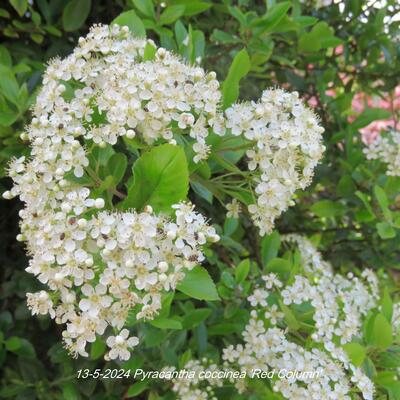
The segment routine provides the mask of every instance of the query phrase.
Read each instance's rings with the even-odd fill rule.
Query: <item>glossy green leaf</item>
[[[396,237],[396,232],[394,228],[387,222],[380,222],[376,224],[376,228],[379,236],[384,240],[389,239]]]
[[[148,381],[144,380],[135,383],[130,386],[127,392],[126,397],[129,398],[133,398],[137,396],[142,393],[146,389],[148,385]]]
[[[246,50],[247,49],[243,49],[237,53],[229,69],[228,75],[222,86],[223,101],[223,105],[224,109],[228,108],[231,105],[238,99],[239,93],[239,84],[241,79],[246,76],[249,71],[251,66],[249,56]]]
[[[82,27],[86,20],[89,14],[91,7],[91,0],[71,0],[66,6],[63,11],[62,17],[62,21],[63,25],[65,31],[69,32],[74,31]]]
[[[169,329],[178,330],[182,329],[182,323],[179,321],[174,319],[168,318],[157,318],[151,321],[150,320],[150,324],[160,329]]]
[[[95,342],[92,343],[91,347],[90,356],[92,360],[94,360],[98,359],[103,356],[105,352],[107,347],[105,342],[104,341],[104,340],[99,337],[97,337]]]
[[[255,25],[257,28],[255,32],[258,35],[262,34],[267,31],[273,31],[275,27],[277,27],[282,20],[286,15],[291,6],[291,1],[287,1],[274,4],[268,11]]]
[[[281,301],[279,301],[279,305],[285,317],[285,321],[287,325],[290,330],[296,331],[300,328],[300,324],[297,320],[292,310]]]
[[[147,205],[151,205],[156,212],[162,211],[171,212],[171,206],[186,198],[189,185],[188,169],[185,154],[181,147],[168,144],[163,144],[150,150],[142,155],[135,163],[133,167],[133,174],[134,178],[128,189],[128,194],[126,199],[122,202],[120,207],[124,209],[133,208],[140,210]]]
[[[178,284],[177,289],[182,292],[189,296],[199,300],[220,300],[214,283],[207,271],[207,270],[199,266],[197,266],[190,271],[186,272],[185,278]]]
[[[28,1],[26,0],[9,0],[9,2],[14,9],[16,10],[20,17],[22,17],[25,13],[27,11],[28,5]]]
[[[380,313],[376,315],[373,321],[372,329],[369,340],[369,344],[380,349],[384,350],[388,348],[392,343],[393,339],[392,334],[392,326],[388,321],[383,314]]]
[[[199,309],[196,309],[192,311],[191,311],[186,315],[184,317],[182,323],[184,329],[192,329],[197,326],[208,318],[212,312],[212,310],[207,308],[203,308]]]
[[[353,365],[357,367],[361,366],[366,356],[367,352],[366,348],[358,343],[356,342],[352,342],[350,343],[346,343],[343,347]]]
[[[381,301],[381,311],[384,316],[385,316],[389,323],[391,323],[393,314],[393,302],[390,296],[387,286],[384,290],[383,295]]]
[[[120,153],[116,153],[111,156],[111,157],[108,163],[108,170],[113,179],[114,184],[116,185],[121,181],[124,176],[126,170],[127,164],[127,158],[124,154]]]
[[[160,23],[161,25],[170,24],[174,22],[180,17],[184,14],[185,9],[185,5],[171,5],[173,6],[168,6],[162,13],[160,16]]]
[[[112,24],[117,24],[121,26],[128,26],[133,35],[137,37],[146,37],[146,31],[142,21],[136,14],[134,10],[130,10],[122,13],[112,21]]]
[[[244,259],[246,260],[242,260],[237,266],[235,270],[235,279],[236,283],[240,284],[241,283],[244,281],[249,273],[250,269],[250,259]]]
[[[279,232],[274,230],[271,234],[267,235],[262,239],[261,248],[261,254],[263,265],[267,265],[269,262],[271,260],[277,256],[280,246],[281,242]]]
[[[310,209],[314,214],[320,217],[326,217],[324,218],[339,216],[344,214],[346,210],[345,206],[338,202],[335,202],[331,200],[322,200],[318,202],[313,204]]]
[[[152,19],[155,19],[155,14],[153,2],[152,0],[130,0],[134,5],[143,15]]]

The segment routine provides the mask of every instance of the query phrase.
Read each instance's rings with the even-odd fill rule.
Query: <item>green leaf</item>
[[[63,25],[65,31],[69,32],[74,31],[82,27],[88,16],[91,8],[91,0],[71,0],[66,6],[63,11],[62,17],[62,21]]]
[[[231,105],[238,99],[239,93],[239,84],[241,79],[246,76],[249,71],[251,66],[249,56],[246,50],[247,49],[243,49],[237,53],[229,69],[228,75],[222,86],[223,102],[223,108],[226,109]]]
[[[158,318],[167,318],[170,312],[171,304],[175,294],[174,292],[170,292],[163,295],[161,302],[161,309],[160,309],[158,314]]]
[[[177,289],[182,292],[189,296],[199,300],[207,300],[211,301],[216,300],[220,300],[215,285],[207,271],[207,270],[200,266],[196,266],[190,271],[186,272],[185,278],[178,284]]]
[[[173,6],[168,6],[163,12],[160,17],[160,23],[161,25],[170,24],[176,21],[179,17],[183,15],[185,10],[185,5],[171,5]]]
[[[310,32],[306,32],[300,37],[299,42],[299,50],[309,52],[316,52],[324,48],[330,47],[334,47],[342,43],[342,40],[334,36],[333,30],[324,20],[314,25]]]
[[[95,342],[92,343],[91,348],[90,356],[92,360],[95,360],[99,358],[104,354],[106,349],[106,345],[104,341],[99,337],[97,337]]]
[[[236,218],[226,218],[224,222],[224,235],[226,236],[230,236],[235,232],[239,225],[239,220]]]
[[[261,19],[257,21],[255,25],[258,29],[255,30],[255,33],[258,35],[265,33],[267,31],[272,31],[274,27],[276,27],[286,15],[288,11],[291,6],[291,2],[288,1],[284,2],[278,3],[272,6],[268,11]]]
[[[176,40],[176,41],[179,47],[183,42],[184,42],[188,34],[188,33],[185,27],[181,21],[179,19],[175,24],[174,29]]]
[[[157,49],[154,45],[148,42],[145,47],[144,51],[143,60],[146,61],[150,61],[154,60]]]
[[[5,46],[1,45],[0,46],[0,63],[1,65],[5,65],[7,67],[12,67],[12,59],[10,54],[8,50]]]
[[[273,272],[271,273],[276,273],[279,277],[279,278],[284,280],[287,279],[291,271],[292,267],[292,266],[291,262],[286,259],[277,257],[272,259],[266,264],[265,271],[268,273]]]
[[[126,395],[128,398],[135,397],[142,393],[147,388],[148,384],[149,383],[145,380],[132,384],[129,388]]]
[[[392,329],[391,325],[383,314],[379,313],[374,319],[371,333],[369,339],[369,344],[375,347],[377,347],[383,350],[387,349],[391,345],[393,340],[392,333]]]
[[[391,222],[393,218],[391,212],[388,207],[389,207],[389,202],[387,196],[385,192],[380,186],[376,185],[374,187],[374,193],[379,205],[386,220],[386,221]]]
[[[296,16],[292,18],[299,26],[303,28],[309,26],[311,26],[317,23],[318,22],[318,18],[310,16]]]
[[[21,348],[22,344],[21,340],[20,338],[16,336],[11,336],[13,337],[8,338],[5,343],[5,346],[8,351],[14,352],[20,348]]]
[[[182,323],[179,321],[174,319],[168,318],[157,318],[151,321],[150,320],[150,324],[160,329],[171,329],[178,330],[182,329]]]
[[[336,202],[329,200],[322,200],[318,202],[313,204],[310,209],[316,215],[320,217],[327,217],[325,218],[339,216],[344,214],[346,210],[345,206],[338,202]]]
[[[232,274],[226,270],[222,272],[221,277],[221,282],[227,287],[231,289],[233,289],[235,286],[235,280]]]
[[[342,197],[351,197],[354,193],[356,191],[356,187],[351,176],[352,175],[343,175],[340,179],[336,189],[337,194]]]
[[[0,17],[5,18],[10,18],[10,15],[8,11],[3,8],[0,8]]]
[[[19,86],[14,74],[11,69],[4,65],[0,65],[0,73],[1,77],[0,82],[0,93],[2,93],[6,99],[7,99],[18,106],[17,102],[19,90]]]
[[[365,207],[367,212],[368,212],[367,216],[367,220],[369,221],[375,219],[375,215],[371,206],[369,200],[368,196],[366,194],[356,190],[355,195],[361,200]]]
[[[250,270],[250,259],[244,259],[246,260],[242,260],[238,265],[235,270],[235,277],[236,283],[242,283],[246,278]]]
[[[65,400],[81,400],[82,397],[81,397],[77,387],[73,382],[67,382],[61,384],[63,396],[61,397]]]
[[[195,30],[192,34],[192,38],[193,44],[194,49],[193,50],[192,61],[195,62],[201,61],[204,57],[205,45],[205,37],[203,32],[199,30]]]
[[[16,354],[22,357],[29,358],[35,358],[36,356],[34,348],[31,343],[27,340],[23,338],[15,337],[17,336],[13,336],[6,340],[5,345],[5,346],[7,350]]]
[[[247,21],[246,17],[241,10],[237,7],[233,7],[229,6],[228,9],[229,13],[240,23],[241,27],[246,27],[247,25]]]
[[[212,310],[207,308],[200,308],[191,311],[186,315],[184,317],[182,323],[184,329],[191,329],[197,326],[208,318],[212,312]]]
[[[112,155],[109,161],[108,166],[108,170],[113,179],[114,184],[116,185],[121,181],[124,176],[126,170],[127,164],[127,157],[122,153],[114,153],[116,154]]]
[[[394,228],[387,222],[380,222],[376,224],[376,228],[379,236],[384,240],[389,239],[396,237],[396,232]]]
[[[189,186],[188,168],[184,151],[181,147],[168,144],[164,144],[150,150],[142,155],[135,163],[133,167],[133,182],[128,189],[128,193],[127,197],[121,204],[121,208],[125,209],[133,207],[139,210],[147,205],[151,205],[156,212],[164,211],[166,212],[171,211],[171,206],[186,198]]]
[[[271,234],[267,235],[262,239],[261,248],[261,254],[263,265],[267,265],[269,262],[271,260],[277,256],[280,246],[280,236],[278,231],[273,231]]]
[[[385,287],[383,296],[381,300],[381,310],[383,315],[385,316],[389,323],[391,323],[393,314],[393,303],[389,293],[389,291],[387,287]]]
[[[285,318],[285,321],[289,329],[293,331],[298,331],[296,330],[300,329],[300,324],[297,320],[294,314],[289,307],[284,304],[281,300],[279,300],[279,304],[281,309],[284,314]]]
[[[391,346],[387,351],[379,354],[379,357],[377,361],[377,365],[386,368],[399,368],[400,366],[400,347],[398,346]]]
[[[20,17],[22,17],[25,13],[27,11],[28,5],[28,1],[26,0],[9,0],[9,2],[14,9],[16,10]]]
[[[199,1],[195,1],[189,0],[191,1],[185,1],[180,4],[185,4],[185,10],[183,15],[186,16],[193,16],[203,12],[207,10],[213,6],[213,4]]]
[[[134,10],[130,10],[120,14],[120,15],[113,20],[111,24],[116,24],[122,26],[127,26],[131,32],[133,36],[140,37],[146,37],[146,31],[144,25],[142,21],[136,14]]]
[[[154,20],[155,19],[155,15],[153,1],[151,0],[131,0],[131,1],[138,10],[144,15]]]
[[[383,120],[387,119],[391,117],[391,113],[390,111],[378,108],[367,108],[357,117],[351,125],[351,127],[358,130],[368,125],[372,122],[376,120]]]
[[[347,354],[351,362],[357,367],[361,366],[365,358],[367,353],[366,348],[358,343],[354,342],[350,343],[348,343],[344,345],[343,344],[343,348]]]
[[[240,43],[240,38],[237,37],[237,36],[227,32],[216,29],[214,29],[212,34],[211,39],[216,42],[220,42],[226,44],[231,44]]]

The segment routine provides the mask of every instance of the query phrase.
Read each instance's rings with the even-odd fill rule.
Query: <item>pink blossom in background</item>
[[[336,97],[336,91],[333,89],[329,89],[325,91],[325,94],[329,97]]]
[[[396,128],[397,122],[394,115],[395,113],[400,111],[400,84],[395,89],[392,96],[388,95],[388,99],[383,99],[377,96],[370,96],[364,93],[358,93],[353,97],[352,104],[352,109],[358,114],[362,113],[367,108],[380,108],[392,112],[393,117],[386,120],[376,120],[360,130],[362,136],[362,140],[367,144],[373,142],[382,131],[391,128]],[[348,118],[349,122],[354,121],[358,115],[353,115]]]
[[[317,107],[318,103],[317,97],[313,96],[311,97],[307,100],[308,105],[313,108]]]
[[[396,129],[398,122],[394,115],[400,113],[400,84],[395,89],[392,95],[387,94],[387,98],[383,99],[377,96],[371,96],[363,92],[356,93],[353,98],[351,106],[354,114],[348,117],[348,121],[352,122],[367,108],[379,108],[387,110],[392,113],[392,117],[386,120],[378,120],[374,121],[365,127],[360,129],[362,139],[366,144],[373,142],[381,132],[391,128]],[[316,96],[311,96],[307,101],[308,105],[313,108],[317,107],[318,103],[318,100]],[[330,97],[336,97],[336,91],[330,88],[325,91],[325,94]],[[344,74],[339,74],[342,81],[346,84],[350,78]]]
[[[342,44],[337,46],[336,46],[334,50],[334,54],[338,56],[342,54],[343,54],[344,50],[344,45]]]

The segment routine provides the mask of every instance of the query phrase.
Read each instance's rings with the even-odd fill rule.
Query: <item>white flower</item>
[[[387,175],[392,176],[400,176],[400,132],[395,130],[387,132],[386,136],[380,135],[376,138],[376,140],[369,144],[367,146],[364,150],[367,159],[372,160],[379,160],[387,165]]]
[[[82,298],[79,303],[79,307],[82,311],[86,312],[91,316],[96,317],[99,313],[102,308],[106,308],[110,306],[112,302],[112,298],[106,294],[107,290],[107,287],[99,283],[94,289],[90,284],[85,284],[81,289],[82,293],[88,298]]]
[[[51,318],[54,318],[55,314],[53,307],[53,304],[47,292],[43,290],[37,293],[27,293],[27,303],[28,307],[32,312],[33,315],[38,314],[43,315],[50,314]]]
[[[270,320],[271,324],[276,325],[278,320],[284,318],[284,313],[280,312],[277,306],[278,305],[273,304],[264,314],[266,318]]]
[[[352,365],[345,351],[336,344],[336,340],[344,337],[346,342],[354,337],[361,335],[362,323],[361,317],[366,315],[377,304],[376,277],[372,271],[364,272],[362,278],[366,280],[366,285],[352,275],[347,279],[338,274],[333,274],[331,266],[325,262],[310,241],[297,235],[288,235],[281,238],[289,245],[297,244],[300,255],[301,262],[295,275],[285,285],[273,273],[263,276],[268,292],[257,285],[248,299],[251,305],[250,319],[242,334],[243,342],[236,345],[228,345],[223,351],[222,357],[224,361],[223,368],[247,372],[247,377],[254,369],[296,372],[293,376],[284,378],[276,374],[271,383],[274,390],[288,400],[299,399],[350,400],[354,392],[360,390],[363,400],[373,400],[374,386],[371,380],[358,368]],[[274,325],[279,321],[286,322],[285,313],[281,312],[276,304],[268,305],[268,298],[282,301],[289,306],[293,304],[303,304],[308,307],[312,304],[316,331],[305,341],[306,345],[291,340],[290,328],[285,330],[269,326]],[[182,398],[192,399],[197,391],[202,395],[207,395],[203,385],[212,385],[211,382],[197,380],[190,382],[175,382],[173,390]],[[246,393],[247,381],[239,379],[232,381],[239,393]],[[335,329],[340,329],[341,337],[333,339]],[[192,361],[192,365],[202,365],[197,361]],[[395,306],[394,310],[400,309]]]
[[[282,282],[278,279],[276,274],[274,273],[270,273],[270,274],[263,276],[262,277],[262,278],[265,282],[265,287],[268,289],[272,289],[275,285],[275,287],[280,288],[283,286]]]
[[[127,360],[130,358],[130,353],[129,349],[130,349],[138,345],[139,341],[137,337],[129,337],[129,332],[127,329],[123,329],[117,336],[109,336],[106,341],[107,345],[111,349],[108,353],[109,359],[114,360],[114,359]]]
[[[238,218],[241,210],[241,208],[240,203],[236,200],[238,199],[232,199],[232,202],[227,204],[226,205],[226,209],[228,210],[227,215],[228,218]]]

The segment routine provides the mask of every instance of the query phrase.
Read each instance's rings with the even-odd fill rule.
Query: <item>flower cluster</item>
[[[368,144],[364,151],[368,160],[379,160],[387,165],[387,175],[394,176],[400,176],[400,132],[392,130],[388,132],[386,136],[379,135],[374,141]]]
[[[105,207],[104,198],[97,198],[79,179],[90,169],[87,143],[102,147],[116,144],[120,137],[131,139],[136,136],[148,144],[161,140],[176,144],[175,133],[187,134],[193,145],[195,163],[207,158],[210,148],[205,142],[210,130],[223,136],[228,126],[234,136],[242,134],[255,145],[248,153],[250,170],[255,170],[257,204],[248,206],[262,234],[272,229],[274,219],[287,207],[296,189],[307,185],[323,150],[320,128],[314,115],[303,106],[297,95],[278,90],[266,90],[260,102],[235,105],[226,111],[226,119],[218,110],[221,95],[215,73],[205,73],[203,69],[185,64],[182,60],[161,48],[157,50],[152,41],[132,37],[127,27],[96,25],[67,58],[52,60],[44,75],[43,85],[33,109],[34,118],[23,137],[32,144],[31,159],[19,158],[10,162],[9,173],[16,185],[3,195],[7,198],[18,196],[26,205],[21,212],[21,233],[17,238],[26,242],[31,261],[27,270],[48,286],[49,292],[28,293],[28,305],[33,314],[48,314],[58,322],[65,324],[64,341],[71,353],[86,356],[86,345],[111,326],[116,334],[108,342],[110,349],[109,358],[119,357],[126,359],[128,350],[138,343],[123,329],[130,309],[134,308],[137,318],[153,319],[161,305],[161,292],[174,289],[186,271],[204,259],[201,248],[206,242],[218,240],[215,230],[208,226],[204,217],[195,212],[191,203],[181,203],[174,206],[175,214],[172,218],[155,214],[149,205],[144,211],[98,211]],[[235,200],[226,208],[236,218],[241,208]]]
[[[321,158],[324,150],[322,142],[322,133],[324,129],[318,125],[318,120],[314,113],[303,105],[296,92],[289,93],[279,89],[275,90],[265,90],[259,102],[247,102],[234,105],[226,110],[226,125],[235,136],[242,135],[247,139],[254,142],[254,147],[247,151],[249,171],[254,171],[256,203],[249,205],[248,209],[260,231],[261,236],[273,230],[274,220],[293,203],[293,195],[297,189],[303,189],[310,184],[314,169]]]
[[[352,364],[342,345],[362,335],[361,328],[362,319],[373,308],[377,306],[378,288],[377,276],[371,271],[367,270],[358,278],[350,275],[346,278],[333,273],[329,263],[325,262],[309,240],[297,235],[287,235],[284,239],[289,246],[296,245],[300,254],[301,262],[295,276],[287,280],[272,272],[262,277],[262,284],[257,284],[248,300],[251,306],[250,319],[242,334],[244,344],[230,345],[223,350],[224,369],[235,370],[251,378],[255,370],[274,372],[269,377],[273,390],[288,399],[335,399],[350,400],[352,392],[359,392],[364,400],[373,400],[374,385],[361,369]],[[312,315],[313,324],[306,318],[303,333],[295,334],[296,329],[288,329],[293,315],[292,307],[304,310],[307,315]],[[245,393],[249,386],[251,391],[251,380],[245,378],[231,381],[240,393]],[[206,392],[201,390],[194,396],[199,387],[182,383],[181,385],[193,396],[188,398],[207,398]],[[398,318],[399,308],[394,305],[394,324]],[[291,374],[282,374],[275,371],[296,371]]]
[[[362,272],[361,277],[368,284],[366,285],[351,273],[346,278],[339,274],[333,274],[328,263],[322,260],[321,256],[307,239],[296,235],[288,235],[285,240],[297,243],[303,260],[305,270],[313,276],[313,281],[302,275],[296,275],[292,284],[285,287],[281,293],[284,305],[308,303],[309,301],[315,310],[313,317],[316,329],[312,336],[314,341],[324,343],[330,343],[336,335],[340,339],[341,345],[350,342],[353,336],[359,335],[363,319],[371,308],[375,307],[379,296],[378,279],[372,271],[367,269]]]
[[[155,49],[152,41],[133,38],[127,27],[93,26],[86,38],[80,38],[79,45],[70,56],[63,60],[56,59],[48,66],[44,79],[44,87],[40,94],[35,108],[36,114],[45,113],[55,105],[57,109],[54,118],[60,117],[59,113],[67,107],[70,118],[69,124],[79,118],[80,122],[74,127],[78,134],[99,144],[104,142],[115,144],[119,136],[133,137],[137,135],[149,144],[161,138],[174,143],[173,130],[178,127],[180,133],[188,133],[195,141],[193,148],[196,154],[195,161],[207,158],[209,148],[205,142],[210,126],[217,133],[223,134],[221,119],[217,109],[221,96],[215,72],[206,73],[202,68],[190,66],[174,55],[162,48],[158,49],[152,59],[147,60],[146,51],[149,47]],[[67,91],[68,85],[76,86],[73,100],[66,106],[61,98]],[[85,122],[95,122],[96,118],[101,121],[87,128]]]
[[[43,85],[34,108],[34,117],[25,138],[31,140],[33,145],[32,155],[37,158],[37,152],[45,152],[46,156],[36,170],[43,175],[43,182],[55,191],[61,186],[65,191],[69,183],[63,178],[70,170],[77,178],[82,177],[89,163],[82,139],[103,147],[107,144],[114,145],[120,136],[130,139],[136,137],[150,145],[160,139],[176,144],[176,133],[188,135],[194,151],[193,159],[196,163],[209,157],[210,147],[205,141],[210,131],[223,136],[229,127],[233,135],[242,135],[254,143],[254,148],[248,151],[249,169],[254,172],[252,179],[255,184],[256,204],[250,204],[249,209],[262,235],[271,231],[274,221],[292,202],[292,198],[296,189],[306,187],[310,182],[314,169],[324,149],[321,143],[321,128],[315,115],[302,104],[297,93],[288,94],[282,90],[266,90],[260,102],[237,104],[228,109],[225,116],[219,111],[221,94],[215,72],[206,73],[202,68],[187,65],[179,58],[162,48],[157,50],[151,40],[133,38],[127,27],[98,25],[93,27],[85,38],[79,38],[79,44],[66,59],[53,59],[44,74]],[[10,176],[23,172],[24,159],[12,161],[10,168]],[[230,214],[236,218],[239,208],[232,202]],[[11,197],[19,194],[17,189],[5,193],[5,197]]]
[[[218,371],[218,366],[206,358],[203,358],[201,361],[197,360],[190,360],[185,364],[184,369],[193,372],[191,376],[183,378],[174,379],[172,389],[177,395],[180,400],[217,400],[214,391],[214,387],[221,387],[223,384],[223,379],[217,378],[212,378],[212,374]]]
[[[296,235],[287,235],[284,241],[297,245],[301,257],[303,272],[295,275],[292,283],[286,285],[273,273],[263,276],[264,283],[255,289],[254,293],[248,299],[252,305],[251,318],[243,333],[244,345],[230,346],[223,350],[223,359],[230,365],[235,364],[241,369],[249,371],[255,368],[296,370],[300,373],[291,379],[276,379],[272,381],[273,389],[288,399],[303,398],[350,399],[349,394],[354,384],[366,400],[372,400],[374,388],[372,383],[359,368],[352,365],[346,353],[337,343],[344,344],[361,335],[362,318],[377,304],[378,292],[377,279],[372,271],[366,270],[361,277],[365,282],[351,275],[347,279],[340,275],[333,273],[329,264],[323,260],[321,256],[307,239]],[[314,331],[310,337],[312,341],[306,348],[300,343],[290,340],[288,333],[284,330],[285,308],[291,305],[299,306],[310,305],[313,311]],[[244,391],[244,382],[239,382],[238,387],[239,391]],[[312,374],[305,373],[312,371],[319,372],[317,380]],[[277,294],[279,299],[277,304],[271,302],[276,302]],[[278,312],[278,303],[282,311]]]
[[[14,181],[14,187],[3,195],[7,198],[18,196],[26,205],[20,212],[22,233],[16,238],[27,243],[27,250],[31,258],[27,271],[35,275],[40,282],[48,286],[48,291],[27,294],[28,306],[34,314],[49,314],[58,324],[67,324],[62,336],[66,346],[73,355],[87,356],[86,344],[94,341],[97,335],[107,334],[106,330],[116,332],[106,340],[111,352],[105,357],[127,359],[130,355],[129,350],[139,342],[124,327],[130,310],[134,309],[137,318],[152,319],[160,309],[162,292],[174,289],[186,272],[204,259],[201,247],[208,240],[219,240],[215,232],[189,202],[173,205],[174,217],[155,214],[149,205],[142,211],[101,211],[105,206],[104,198],[93,198],[90,188],[77,183],[68,176],[81,177],[89,163],[84,140],[92,140],[96,145],[115,144],[119,136],[133,137],[136,131],[148,144],[159,138],[172,139],[171,126],[176,123],[183,130],[187,128],[199,144],[203,143],[208,124],[216,114],[216,105],[219,99],[218,83],[213,74],[205,75],[201,69],[189,67],[167,52],[159,50],[151,62],[143,61],[144,49],[150,42],[131,38],[126,29],[118,27],[95,26],[69,57],[51,62],[44,76],[44,84],[34,107],[34,116],[26,137],[32,142],[31,159],[20,158],[12,161],[8,172]]]
[[[59,200],[53,199],[50,193],[47,201],[52,202],[54,212],[39,209],[32,201],[21,211],[23,239],[27,239],[29,253],[33,255],[27,271],[35,275],[41,283],[46,284],[50,290],[27,294],[28,306],[34,314],[48,314],[60,324],[66,324],[66,329],[63,333],[64,342],[71,353],[87,356],[86,343],[96,340],[96,334],[103,335],[109,325],[118,332],[125,326],[130,311],[135,307],[137,319],[153,319],[161,306],[162,292],[174,290],[186,271],[205,259],[199,247],[208,239],[217,240],[214,229],[207,225],[202,215],[194,212],[193,205],[182,203],[175,206],[175,221],[163,215],[155,215],[149,206],[142,214],[133,211],[114,213],[102,211],[86,219],[82,214],[91,209],[84,204],[86,196],[82,196],[81,203],[75,202],[73,211],[68,196],[73,192],[57,192]],[[138,343],[136,338],[127,339],[128,330],[124,329],[119,334],[106,341],[111,348],[108,358],[128,358],[127,349]]]

